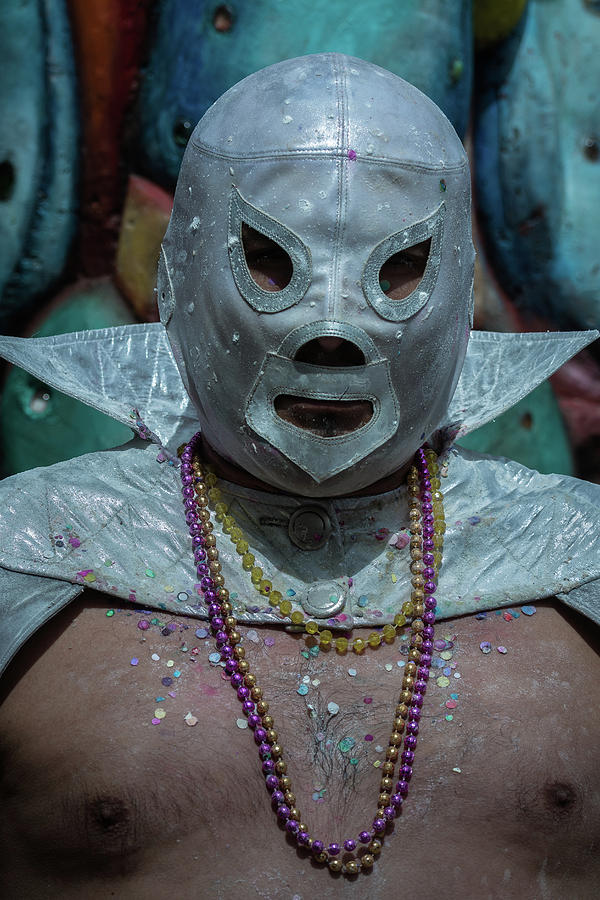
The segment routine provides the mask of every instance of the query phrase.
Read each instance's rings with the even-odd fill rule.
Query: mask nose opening
[[[326,367],[340,367],[363,366],[366,362],[363,351],[355,344],[348,340],[335,336],[328,335],[312,339],[301,346],[294,355],[295,361]]]

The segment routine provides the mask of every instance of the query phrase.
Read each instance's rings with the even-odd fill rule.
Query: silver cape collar
[[[42,338],[0,337],[0,356],[33,374],[45,383],[105,413],[128,426],[145,438],[151,437],[171,454],[198,429],[197,418],[174,359],[165,328],[160,322],[77,332]],[[597,331],[511,334],[475,331],[471,333],[462,373],[441,430],[444,445],[484,424],[513,406],[570,358],[598,337]]]
[[[198,592],[179,496],[178,473],[169,458],[198,425],[184,389],[162,325],[141,325],[39,339],[0,338],[0,354],[59,389],[113,416],[162,446],[104,451],[9,478],[0,484],[4,514],[0,520],[0,671],[28,636],[87,587],[148,608],[204,618],[204,607]],[[449,466],[444,486],[448,527],[439,601],[441,617],[526,603],[554,595],[600,622],[600,488],[563,475],[544,476],[509,461],[486,458],[454,448],[445,451]],[[266,576],[289,596],[293,609],[305,609],[313,590],[342,591],[345,605],[336,612],[334,626],[381,625],[390,621],[409,591],[408,557],[403,534],[407,516],[403,489],[371,498],[309,501],[326,509],[332,532],[324,549],[308,554],[289,542],[288,519],[306,501],[224,485],[224,490]],[[442,433],[448,439],[468,432],[509,408],[596,335],[589,333],[514,335],[476,333],[472,336],[465,366]],[[216,526],[224,572],[242,621],[256,624],[282,621],[250,584],[229,541]]]

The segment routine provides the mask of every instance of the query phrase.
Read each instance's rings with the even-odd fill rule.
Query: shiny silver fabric
[[[176,467],[157,462],[155,446],[97,453],[7,479],[0,484],[0,666],[5,664],[29,635],[86,587],[103,593],[108,606],[128,601],[160,612],[206,618],[206,609],[199,594]],[[441,619],[485,609],[516,606],[558,594],[562,600],[600,623],[600,488],[566,476],[544,476],[509,461],[478,456],[455,448],[449,451],[447,477],[442,478],[447,526],[443,566],[439,577],[438,612]],[[405,488],[374,497],[320,500],[331,529],[321,546],[306,552],[290,539],[289,526],[293,515],[307,505],[303,498],[258,492],[222,483],[223,495],[264,573],[297,609],[334,628],[389,623],[410,593],[408,510]],[[229,536],[215,522],[215,532],[225,579],[240,621],[250,624],[272,623],[289,624],[253,587]]]
[[[287,60],[249,76],[222,96],[205,115],[192,135],[181,167],[171,221],[163,245],[158,283],[159,307],[206,438],[218,453],[274,487],[317,498],[353,492],[401,467],[443,421],[463,364],[472,312],[473,249],[470,231],[470,177],[464,148],[447,119],[429,99],[398,77],[365,61],[330,53]],[[317,435],[278,416],[276,398],[283,395],[312,399],[367,400],[374,410],[370,421],[345,435]],[[377,352],[370,362],[333,372],[331,367],[299,363],[281,350],[290,335],[310,321],[314,339],[350,324],[359,334],[355,345],[370,342]],[[291,282],[281,290],[267,291],[253,282],[241,245],[243,222],[284,247],[294,265]],[[430,238],[429,258],[421,281],[404,300],[390,300],[379,283],[380,268],[392,256]]]
[[[82,401],[130,427],[138,434],[147,427],[154,441],[174,456],[179,445],[190,438],[200,426],[196,411],[187,393],[163,324],[153,323],[77,332],[44,338],[0,337],[0,357],[32,373],[46,384]],[[471,335],[459,381],[436,440],[440,447],[490,421],[517,403],[568,360],[598,337],[598,331],[507,334],[475,331]],[[285,346],[286,352],[308,337],[303,330],[300,337]]]

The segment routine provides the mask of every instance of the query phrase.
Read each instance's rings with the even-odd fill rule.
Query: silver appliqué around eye
[[[443,202],[429,217],[387,237],[374,248],[364,268],[362,279],[363,292],[368,303],[379,316],[388,321],[399,322],[410,318],[425,306],[435,286],[440,266],[443,231],[443,222],[445,207]],[[431,238],[430,251],[423,276],[417,287],[406,297],[400,300],[392,300],[382,290],[379,281],[379,274],[382,267],[393,255]]]
[[[279,312],[296,304],[302,299],[310,284],[312,276],[312,267],[310,251],[295,234],[279,222],[253,206],[242,197],[237,188],[233,187],[230,200],[228,247],[230,262],[235,283],[242,296],[250,306],[258,312],[271,313]],[[292,277],[286,287],[278,291],[266,291],[259,287],[250,274],[246,261],[241,234],[243,222],[280,245],[287,253],[292,261],[293,269]]]

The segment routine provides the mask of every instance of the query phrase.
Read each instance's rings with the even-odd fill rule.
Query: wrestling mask
[[[465,150],[449,122],[431,100],[397,76],[359,59],[327,53],[285,61],[251,75],[225,93],[207,112],[192,134],[181,168],[171,220],[160,255],[158,289],[160,313],[186,387],[196,407],[205,439],[218,454],[278,489],[306,496],[334,496],[359,490],[402,467],[442,421],[455,388],[466,351],[472,314],[473,250],[470,227],[470,179]]]

